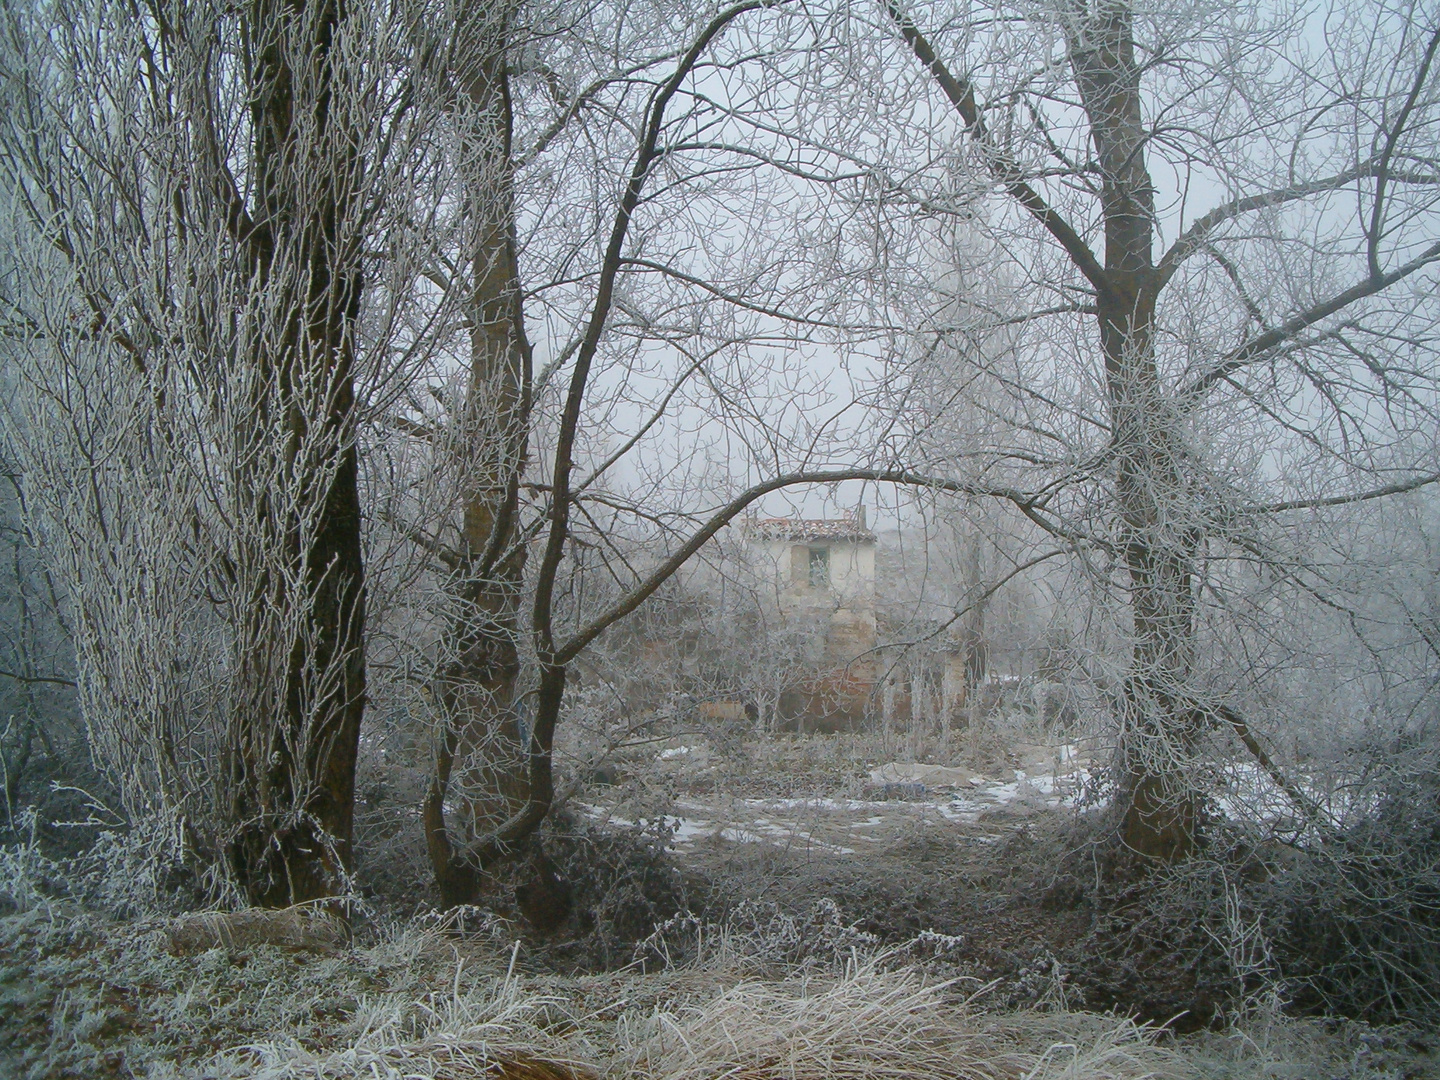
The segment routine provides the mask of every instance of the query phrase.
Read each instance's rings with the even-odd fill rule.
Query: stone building
[[[788,693],[782,709],[788,720],[801,727],[832,728],[858,725],[863,719],[876,679],[876,662],[872,651],[876,643],[876,535],[869,529],[863,504],[841,518],[820,519],[747,517],[744,524],[745,543],[750,562],[762,579],[769,578],[771,594],[782,618],[790,624],[815,627],[806,640],[807,659],[820,674]]]

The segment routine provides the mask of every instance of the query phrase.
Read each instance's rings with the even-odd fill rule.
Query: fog
[[[437,1076],[1005,1075],[1087,1075],[1429,1075],[1440,985],[1436,689],[1440,342],[1440,25],[1425,4],[917,3],[370,0],[174,4],[70,0],[0,13],[0,462],[0,761],[5,799],[0,875],[7,1000],[0,1064],[22,1075]],[[1015,1053],[967,1058],[964,1047],[1000,1031]],[[734,1021],[754,1034],[722,1046],[703,1031]],[[289,956],[298,982],[265,1001]],[[202,1022],[193,1000],[234,1000]]]

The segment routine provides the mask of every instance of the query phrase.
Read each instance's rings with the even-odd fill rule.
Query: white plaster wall
[[[832,602],[858,601],[873,602],[875,579],[875,544],[869,541],[821,540],[806,542],[786,540],[755,541],[754,546],[758,559],[766,569],[773,567],[779,591],[794,597],[811,594],[817,599],[826,594],[826,590],[813,589],[808,582],[808,569],[796,576],[792,551],[796,548],[828,547],[830,554],[830,586],[828,599]],[[803,558],[798,565],[808,568],[808,560]]]

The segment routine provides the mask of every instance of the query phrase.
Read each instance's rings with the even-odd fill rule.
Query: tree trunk
[[[983,544],[983,539],[978,528],[972,528],[966,534],[963,542],[965,550],[965,578],[969,597],[968,610],[962,622],[960,636],[964,660],[964,676],[963,683],[967,701],[985,681],[988,667],[988,646],[985,635],[985,621],[988,598],[985,594]]]
[[[363,169],[351,134],[332,125],[331,104],[337,88],[332,45],[346,15],[336,0],[256,0],[246,12],[251,68],[255,208],[240,237],[252,263],[254,396],[249,428],[238,433],[241,490],[252,519],[252,601],[236,663],[243,688],[230,744],[234,828],[228,847],[232,868],[253,904],[276,907],[335,896],[344,890],[352,859],[354,780],[366,679],[363,645],[365,595],[354,422],[354,332],[361,296],[360,256],[350,230]]]
[[[471,3],[461,13],[455,26],[452,114],[461,137],[471,277],[471,364],[466,398],[450,442],[463,514],[458,560],[447,583],[454,610],[442,644],[443,665],[436,678],[444,724],[423,816],[430,859],[445,906],[474,902],[486,886],[484,871],[471,847],[521,811],[529,798],[527,733],[518,704],[518,616],[526,553],[517,538],[520,478],[527,457],[531,360],[525,331],[516,248],[511,154],[512,116],[506,53],[514,5]],[[459,843],[453,842],[443,807],[453,778],[458,781]]]
[[[1121,747],[1123,840],[1143,855],[1167,859],[1185,856],[1194,847],[1197,805],[1185,766],[1194,745],[1194,727],[1184,688],[1190,670],[1193,627],[1193,555],[1197,542],[1185,488],[1177,417],[1162,390],[1156,367],[1152,334],[1156,299],[1152,250],[1154,219],[1153,187],[1146,168],[1143,119],[1130,9],[1125,0],[1097,0],[1071,24],[1070,59],[1089,122],[1103,186],[1101,194],[1106,243],[1104,272],[1109,288],[1098,291],[1097,302],[1111,418],[1121,549],[1129,581],[1133,627],[1131,668],[1124,696]]]

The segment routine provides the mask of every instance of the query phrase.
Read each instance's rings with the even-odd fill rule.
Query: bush
[[[573,909],[572,939],[553,948],[573,965],[590,970],[608,970],[630,963],[636,943],[651,934],[655,927],[687,907],[687,885],[667,848],[672,829],[660,818],[617,829],[601,829],[565,815],[557,815],[547,826],[542,842],[556,872],[569,888]]]
[[[841,969],[857,955],[869,956],[879,951],[880,939],[845,920],[836,901],[827,898],[814,901],[808,914],[800,917],[786,912],[775,903],[745,899],[728,911],[720,923],[710,923],[687,910],[658,925],[652,934],[635,946],[634,958],[650,971],[685,964],[742,964],[772,973],[815,966]]]
[[[1333,840],[1303,851],[1258,891],[1258,903],[1274,913],[1272,934],[1280,967],[1292,986],[1298,1006],[1376,1021],[1407,1019],[1431,1023],[1440,1013],[1440,772],[1432,754],[1391,756],[1384,767],[1375,768],[1353,802],[1360,809]]]
[[[155,818],[97,828],[94,820],[81,823],[91,839],[88,847],[74,854],[55,857],[47,853],[37,810],[31,807],[16,817],[26,822],[21,843],[0,847],[0,903],[21,913],[57,900],[79,901],[86,909],[115,918],[130,918],[160,914],[173,914],[223,902],[233,905],[239,901],[229,883],[215,875],[198,874],[196,868],[210,862],[194,858],[185,839],[183,822]]]

